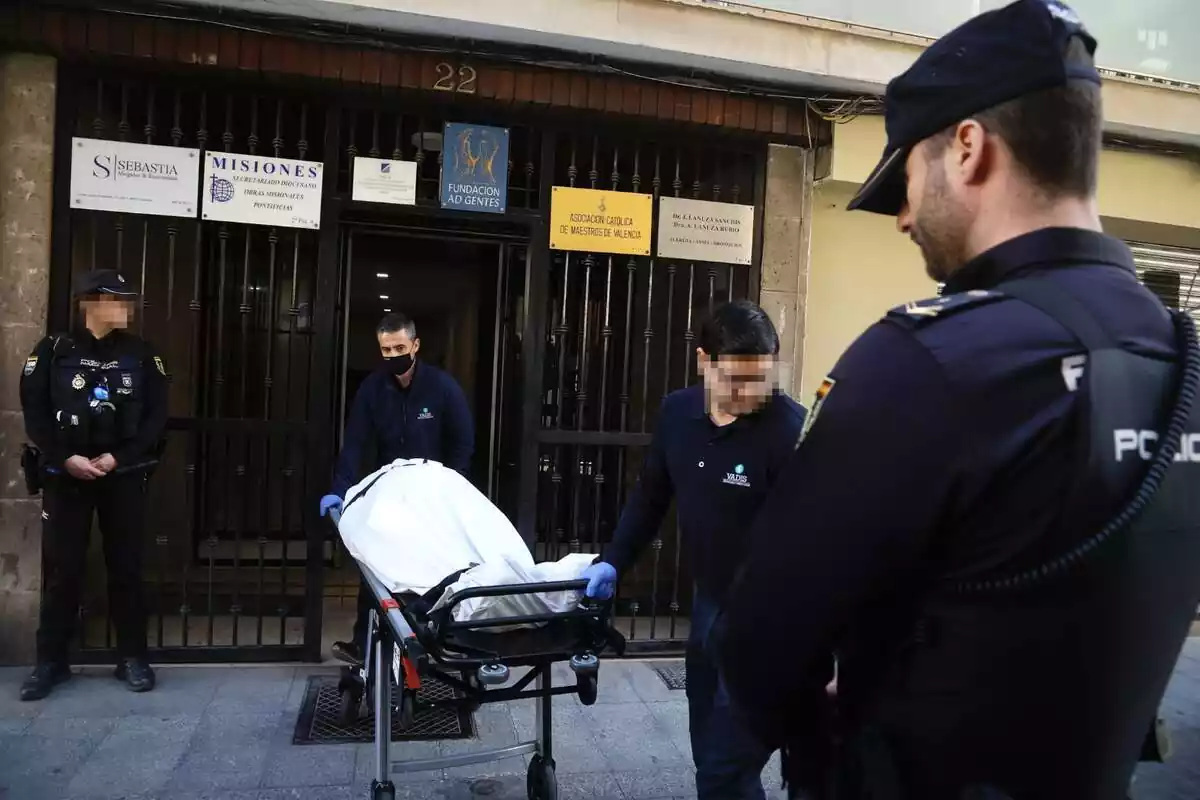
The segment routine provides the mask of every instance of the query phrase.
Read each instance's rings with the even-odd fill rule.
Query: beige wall
[[[918,248],[908,238],[896,232],[894,218],[844,210],[856,187],[845,183],[824,182],[815,192],[809,270],[801,393],[801,401],[807,402],[837,359],[854,338],[892,307],[910,300],[935,295],[937,285],[926,276]]]
[[[815,190],[801,382],[801,398],[808,398],[854,338],[893,306],[935,294],[935,284],[926,277],[918,248],[895,230],[893,218],[844,210],[856,186],[866,178],[881,153],[885,140],[881,118],[866,117],[835,127],[829,174]],[[1119,238],[1155,244],[1200,248],[1200,162],[1194,159],[1149,153],[1107,150],[1101,157],[1099,199],[1106,230]]]

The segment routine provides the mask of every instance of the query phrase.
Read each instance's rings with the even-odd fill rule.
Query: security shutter
[[[1136,266],[1138,276],[1148,288],[1156,294],[1168,307],[1188,311],[1200,324],[1200,251],[1187,250],[1156,245],[1130,243]]]

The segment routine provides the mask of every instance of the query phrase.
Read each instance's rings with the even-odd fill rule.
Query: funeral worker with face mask
[[[1169,310],[1139,281],[1129,248],[1102,232],[1096,196],[1103,115],[1094,41],[1070,7],[1052,0],[1022,0],[974,18],[930,46],[885,92],[887,150],[850,207],[896,218],[898,230],[917,244],[943,295],[895,308],[854,342],[824,380],[797,450],[747,531],[749,554],[713,632],[714,649],[736,711],[758,736],[785,751],[784,770],[795,796],[921,800],[1124,800],[1141,748],[1200,602],[1200,355],[1191,318]],[[835,729],[825,706],[828,653],[838,656]],[[813,769],[814,741],[836,743],[826,772]]]
[[[36,450],[27,450],[23,461],[30,490],[43,495],[42,600],[37,638],[37,666],[21,688],[22,701],[44,699],[57,684],[69,678],[68,653],[77,625],[85,577],[88,546],[94,518],[98,520],[107,575],[108,605],[120,660],[114,675],[136,693],[148,691],[155,686],[155,675],[147,660],[146,612],[143,601],[142,560],[148,477],[159,456],[168,414],[167,376],[163,360],[152,346],[127,330],[134,312],[136,292],[116,270],[90,270],[77,279],[78,323],[72,332],[43,338],[26,361],[19,385],[26,430]]]
[[[620,517],[611,545],[581,576],[589,580],[588,597],[611,598],[619,577],[627,572],[657,536],[674,498],[682,542],[696,580],[686,657],[691,744],[700,800],[738,800],[765,797],[760,775],[773,750],[744,729],[729,713],[728,699],[704,647],[707,633],[746,549],[745,530],[792,451],[804,421],[804,409],[777,389],[779,337],[766,312],[750,301],[739,301],[718,307],[700,329],[697,366],[703,382],[668,396],[663,402],[639,480]]]
[[[356,393],[344,434],[343,447],[335,466],[331,492],[320,500],[320,512],[323,517],[332,508],[341,508],[347,491],[366,474],[397,459],[429,459],[467,476],[474,445],[474,430],[466,396],[454,378],[442,370],[418,360],[420,343],[413,320],[401,313],[387,313],[375,329],[382,360],[381,367],[367,377]],[[369,610],[375,604],[365,583],[360,587],[353,641],[333,643],[334,655],[350,663],[362,663],[362,642],[366,634]],[[375,465],[362,465],[364,452],[373,441],[378,455]]]

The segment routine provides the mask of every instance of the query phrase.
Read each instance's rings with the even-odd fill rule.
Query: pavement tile
[[[335,745],[301,746],[287,745],[274,747],[269,751],[267,766],[263,782],[264,788],[282,788],[348,786],[354,778],[357,746],[352,744]]]
[[[671,690],[654,670],[655,662],[631,662],[629,666],[629,677],[634,689],[644,702],[650,703],[669,702],[686,704],[686,693],[682,690]]]
[[[690,754],[675,744],[671,730],[661,723],[646,704],[622,704],[606,706],[597,706],[582,709],[584,724],[590,727],[613,770],[629,772],[679,766],[690,764]]]
[[[295,668],[260,668],[233,673],[218,686],[208,709],[218,712],[247,713],[255,711],[277,711],[288,701],[296,674]]]
[[[112,798],[116,800],[131,795],[160,791],[164,788],[185,753],[199,721],[198,717],[181,716],[165,717],[133,716],[118,719],[111,732],[77,772],[68,787],[70,793],[81,798]]]
[[[245,743],[236,747],[196,750],[189,751],[175,769],[169,781],[169,788],[180,791],[191,790],[254,790],[261,786],[271,745],[265,742],[261,744]]]
[[[12,800],[62,800],[70,795],[66,787],[109,732],[93,728],[91,735],[82,735],[69,738],[37,735],[26,733],[19,735],[0,735],[0,786]]]
[[[683,797],[695,794],[695,782],[694,771],[690,768],[673,767],[655,770],[631,771],[620,771],[615,773],[615,778],[625,797],[631,800],[643,800],[652,798]]]
[[[391,743],[389,755],[392,762],[403,761],[417,761],[438,758],[443,755],[442,741],[405,741]],[[357,753],[354,783],[361,786],[369,786],[376,773],[375,744],[356,744]],[[393,782],[437,782],[445,777],[442,769],[403,773],[392,771]]]
[[[607,772],[612,769],[584,714],[584,707],[567,703],[557,703],[553,709],[552,749],[558,775],[578,773]],[[535,717],[536,703],[531,701],[510,704],[519,741],[532,741],[535,734]]]
[[[129,715],[166,716],[199,716],[211,702],[219,683],[215,670],[195,670],[185,673],[172,669],[159,669],[157,686],[153,691],[139,694],[130,692],[123,683],[113,678],[111,667],[101,670],[91,669],[58,688],[44,703],[43,717],[113,717]]]
[[[257,800],[361,800],[369,795],[367,789],[363,787],[343,786],[314,786],[310,787],[289,788],[265,790],[260,793]]]

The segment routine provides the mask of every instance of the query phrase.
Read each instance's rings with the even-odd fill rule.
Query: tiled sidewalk
[[[367,799],[374,758],[371,745],[293,746],[292,735],[310,674],[334,674],[331,668],[217,667],[160,669],[160,688],[146,695],[131,695],[105,671],[88,670],[40,704],[19,704],[15,690],[25,670],[0,669],[0,797],[9,800],[358,800]],[[607,662],[602,669],[599,703],[585,708],[572,698],[558,698],[555,710],[556,755],[561,797],[630,800],[693,796],[684,693],[667,689],[647,664]],[[1200,641],[1189,643],[1165,705],[1177,752],[1168,764],[1144,766],[1135,788],[1135,800],[1193,800],[1200,795]],[[525,798],[525,758],[505,762],[397,777],[398,798],[461,800],[476,797]],[[486,705],[476,714],[477,740],[397,744],[394,758],[415,758],[522,742],[533,735],[533,702]],[[774,766],[768,768],[768,789],[778,785]]]

